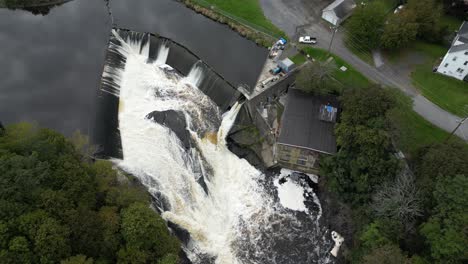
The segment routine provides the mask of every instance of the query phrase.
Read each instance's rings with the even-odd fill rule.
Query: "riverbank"
[[[4,0],[0,0],[0,8],[20,9],[25,8],[32,8],[59,5],[73,0],[42,0],[30,1],[30,3],[25,4],[24,1],[10,0],[11,1]]]
[[[194,0],[179,0],[183,3],[189,8],[200,14],[217,22],[228,26],[242,36],[254,42],[258,45],[265,47],[270,47],[274,43],[276,39],[284,35],[279,29],[274,33],[267,33],[257,28],[253,25],[247,25],[246,21],[242,22],[238,20],[241,20],[223,11],[212,6],[208,3]],[[278,36],[274,35],[278,34]]]
[[[52,8],[62,5],[73,0],[33,0],[28,3],[23,2],[25,1],[11,0],[0,0],[0,8],[4,8],[14,10],[18,9],[28,11],[35,15],[43,15],[43,16],[48,14]]]

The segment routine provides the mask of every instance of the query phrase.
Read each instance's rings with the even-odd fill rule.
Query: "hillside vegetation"
[[[90,149],[84,136],[75,135],[72,141],[53,131],[46,129],[40,129],[31,124],[21,123],[0,130],[0,264],[33,263],[144,263],[177,264],[180,247],[178,240],[169,233],[165,223],[157,213],[150,208],[150,197],[134,178],[118,173],[109,162],[103,161],[92,162],[88,157]]]

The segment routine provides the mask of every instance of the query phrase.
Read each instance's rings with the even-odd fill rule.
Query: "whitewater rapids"
[[[118,88],[111,92],[120,98],[118,116],[122,147],[123,159],[115,161],[121,168],[139,178],[153,196],[163,200],[165,206],[161,206],[162,217],[188,231],[190,235],[190,242],[183,247],[192,262],[205,264],[208,258],[218,264],[261,263],[281,263],[282,256],[275,256],[274,238],[278,236],[294,238],[294,229],[304,227],[295,215],[281,207],[265,189],[261,183],[264,175],[245,160],[239,158],[227,148],[225,139],[242,105],[237,103],[227,112],[222,115],[219,109],[212,100],[197,88],[204,76],[196,66],[187,77],[181,76],[169,66],[165,64],[169,51],[167,47],[159,47],[160,54],[156,60],[149,60],[149,40],[146,44],[122,38],[115,30],[113,35],[120,40],[121,45],[110,44],[110,49],[116,50],[126,58],[125,67],[121,69],[105,69],[105,75],[112,75],[118,82]],[[147,117],[150,112],[171,110],[183,113],[194,145],[190,150],[185,149],[181,141],[171,129],[162,125]],[[314,246],[309,253],[304,253],[307,259],[315,259],[320,253],[320,246]],[[273,231],[272,225],[284,225],[284,230]],[[314,221],[312,228],[319,229],[318,221]],[[201,179],[206,185],[206,191],[200,183]],[[310,234],[306,234],[304,239],[311,239]],[[287,231],[292,225],[293,231]]]

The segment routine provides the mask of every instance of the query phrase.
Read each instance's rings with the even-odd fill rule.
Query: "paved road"
[[[368,64],[360,58],[353,54],[344,44],[344,32],[338,29],[331,49],[334,54],[338,55],[372,81],[388,86],[397,87],[413,98],[414,103],[413,108],[415,111],[433,124],[447,131],[451,131],[455,128],[461,118],[445,111],[422,96],[418,92],[412,85],[410,78],[386,65],[377,68]],[[305,34],[316,36],[319,40],[317,45],[321,48],[328,49],[332,34],[331,28],[321,18],[321,10],[331,1],[321,0],[260,0],[261,5],[266,16],[277,26],[283,30],[292,40],[297,39],[299,35]],[[468,121],[457,130],[457,135],[468,141]]]

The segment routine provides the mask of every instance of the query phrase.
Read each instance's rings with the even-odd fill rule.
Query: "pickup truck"
[[[261,87],[264,88],[270,83],[276,82],[279,78],[278,76],[274,76],[272,77],[271,77],[261,82]]]
[[[310,44],[315,44],[317,43],[317,39],[315,37],[305,36],[301,36],[299,39],[299,43]]]

